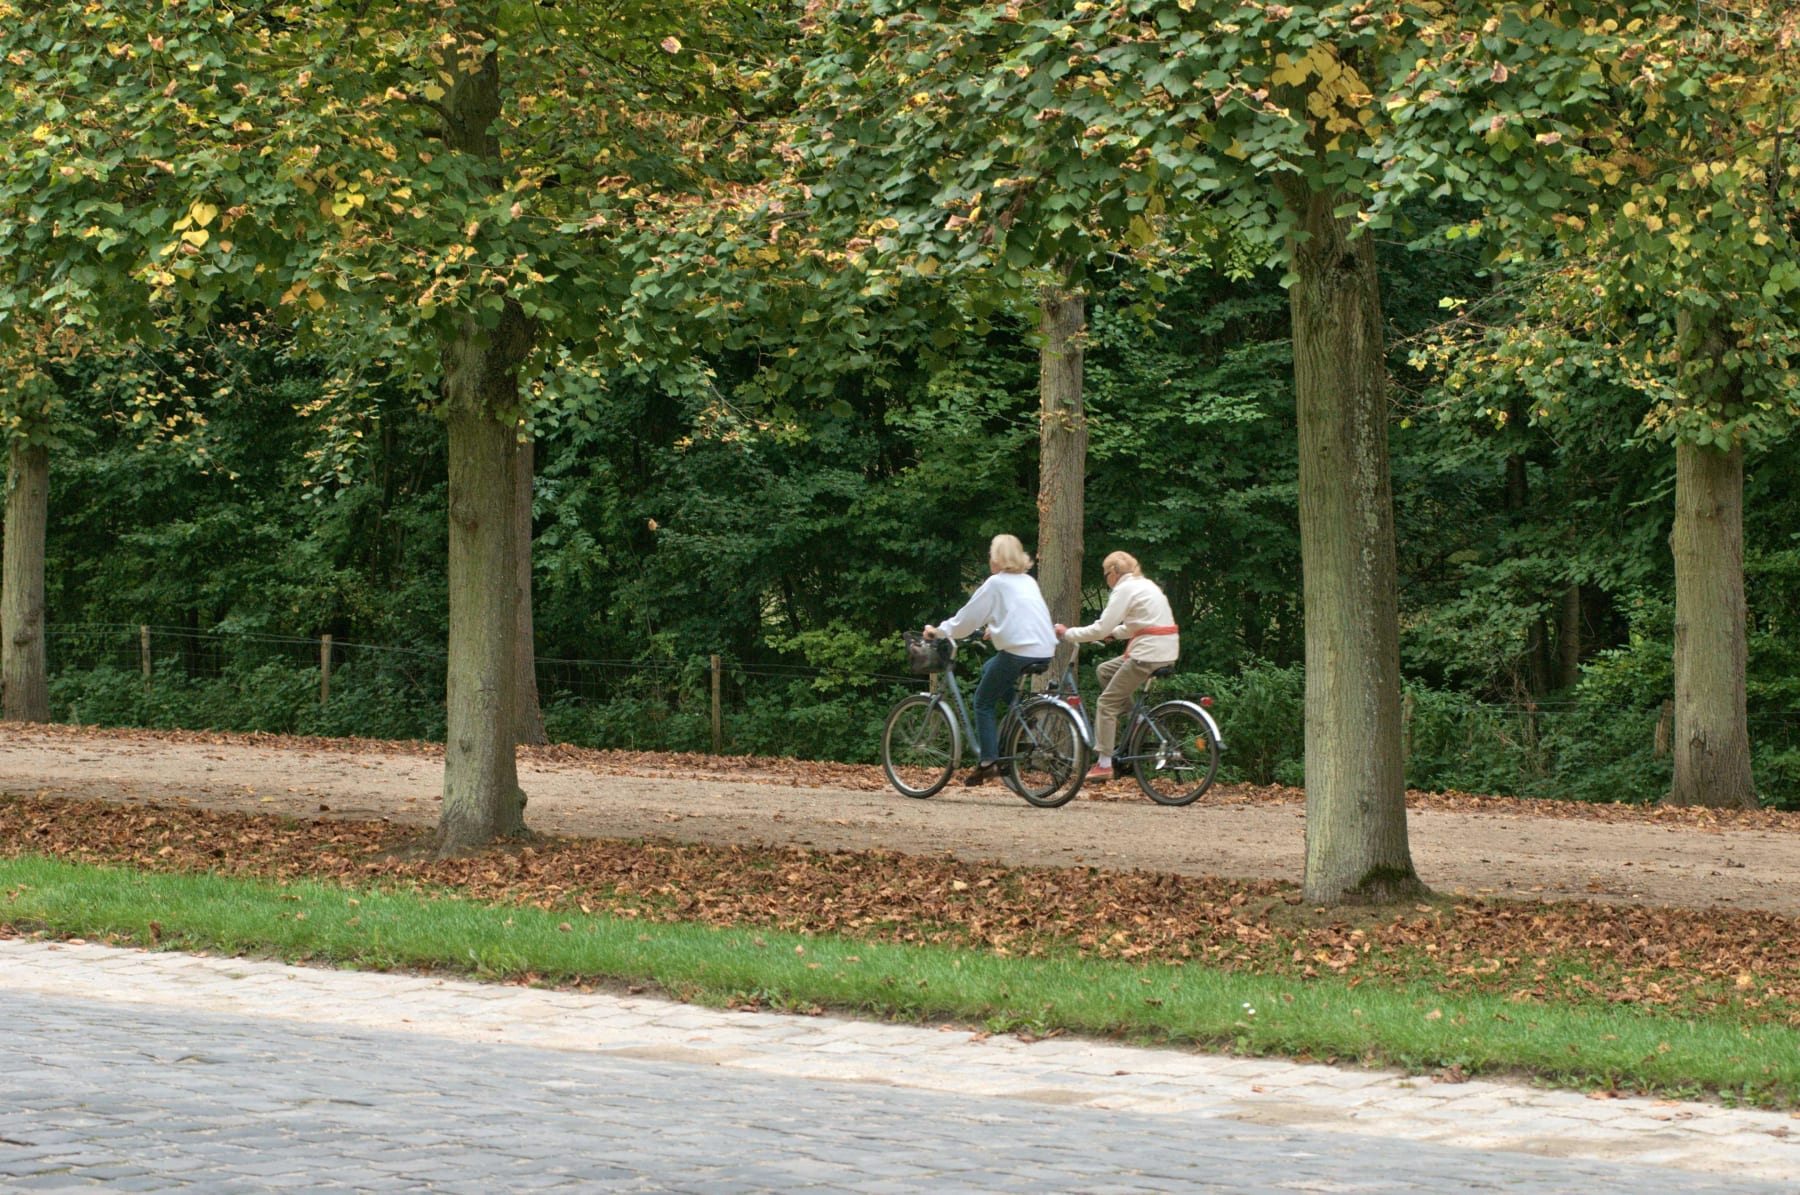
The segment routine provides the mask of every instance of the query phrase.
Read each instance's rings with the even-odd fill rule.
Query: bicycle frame
[[[943,690],[932,692],[933,700],[949,707],[952,713],[952,721],[957,733],[952,761],[952,768],[961,767],[961,753],[964,742],[973,744],[977,741],[972,720],[952,663],[940,675],[944,682]]]
[[[957,678],[954,650],[941,643],[936,660],[918,660],[917,642],[909,635],[909,653],[916,667],[922,665],[948,680],[933,683],[931,693],[905,696],[892,708],[882,728],[882,764],[890,782],[905,796],[923,800],[941,790],[962,762],[964,742],[978,742],[976,709]],[[1010,707],[996,728],[1002,753],[991,761],[1005,785],[1030,804],[1042,808],[1057,808],[1077,796],[1087,769],[1087,731],[1079,713],[1065,702],[1029,690],[1022,673],[1010,693]],[[976,776],[965,778],[965,784],[981,780]]]
[[[946,680],[945,689],[949,692],[932,692],[933,699],[951,708],[958,735],[957,751],[953,766],[960,766],[961,742],[977,743],[973,718],[956,675],[954,656],[950,664],[940,675]],[[1025,698],[1043,698],[1068,708],[1075,717],[1083,738],[1084,746],[1091,752],[1093,748],[1092,730],[1078,703],[1072,704],[1051,689],[1038,694],[1024,693]],[[999,724],[1000,736],[1004,742],[1008,722],[1016,716],[1025,701],[1020,697],[1024,687],[1022,677],[1021,683],[1016,686],[1006,716]]]
[[[1080,723],[1086,745],[1091,752],[1095,749],[1093,729],[1078,687],[1079,644],[1077,643],[1062,677],[1046,694],[1071,709]],[[1150,686],[1155,683],[1154,678],[1134,692],[1132,705],[1120,722],[1115,747],[1128,743],[1138,722],[1148,720],[1152,704],[1148,696]],[[1221,752],[1227,747],[1219,725],[1201,702],[1182,699],[1171,699],[1184,701],[1204,722]]]

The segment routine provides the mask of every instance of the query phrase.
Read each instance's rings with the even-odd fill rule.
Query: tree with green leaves
[[[0,403],[8,444],[5,559],[0,614],[6,717],[39,721],[48,717],[44,631],[44,540],[52,449],[76,414],[64,391],[70,368],[76,361],[137,357],[139,347],[163,342],[167,323],[132,274],[126,225],[139,224],[172,192],[174,166],[155,150],[138,162],[108,123],[124,114],[98,81],[90,92],[89,59],[61,43],[63,10],[20,7],[0,0],[0,52],[10,69],[0,102],[5,151],[0,163],[0,259],[8,263],[0,285],[0,357],[6,365]],[[133,424],[148,436],[159,434],[169,387],[154,381],[132,389]],[[178,101],[138,83],[130,115],[158,128],[181,120]],[[129,55],[114,41],[95,46],[96,62],[118,63]]]
[[[1523,271],[1531,285],[1509,319],[1475,337],[1449,381],[1464,390],[1492,394],[1507,386],[1529,397],[1531,421],[1594,417],[1569,400],[1596,392],[1581,381],[1597,377],[1609,385],[1602,393],[1632,404],[1641,437],[1675,445],[1675,723],[1671,803],[1755,807],[1745,687],[1747,639],[1743,552],[1744,455],[1788,435],[1800,414],[1795,367],[1800,355],[1800,166],[1792,99],[1800,82],[1800,20],[1791,7],[1753,0],[1701,5],[1645,0],[1539,9],[1511,6],[1441,33],[1410,88],[1394,102],[1401,155],[1428,155],[1447,177],[1443,185],[1483,202],[1489,215],[1469,231],[1496,235],[1500,267]]]
[[[823,236],[841,236],[859,247],[851,265],[878,274],[892,269],[962,287],[980,312],[1004,304],[1034,304],[1039,358],[1037,575],[1055,619],[1079,622],[1083,574],[1088,428],[1083,372],[1091,283],[1123,265],[1157,283],[1203,261],[1194,250],[1218,240],[1204,220],[1170,221],[1126,152],[1078,153],[1081,129],[1074,116],[1047,108],[1037,85],[1040,50],[1022,33],[1030,27],[1011,6],[973,5],[919,13],[901,4],[816,6],[807,17],[811,53],[800,101],[812,169],[802,176],[817,207],[813,227]]]
[[[1300,436],[1300,498],[1307,634],[1307,898],[1319,902],[1402,899],[1421,891],[1406,842],[1395,569],[1382,322],[1372,243],[1360,218],[1385,172],[1376,148],[1383,113],[1377,97],[1403,70],[1416,19],[1412,5],[1369,3],[1279,6],[1138,0],[1116,4],[1083,2],[1052,13],[1013,3],[967,3],[916,10],[897,4],[840,5],[822,10],[835,34],[813,68],[830,90],[835,151],[845,162],[860,147],[865,190],[892,207],[893,236],[920,254],[953,261],[980,251],[960,227],[979,218],[1007,261],[1029,267],[1092,223],[1137,244],[1151,244],[1159,217],[1220,228],[1288,264]],[[895,111],[905,113],[906,136],[881,139],[876,133]]]
[[[439,848],[453,852],[524,828],[514,759],[520,560],[517,502],[523,373],[542,347],[557,341],[622,360],[687,354],[676,327],[690,294],[668,294],[656,277],[656,229],[670,214],[715,201],[733,176],[753,173],[740,149],[752,76],[771,37],[766,14],[748,3],[715,0],[676,11],[654,4],[472,2],[297,0],[241,11],[203,3],[158,7],[108,0],[6,13],[7,60],[60,103],[37,124],[10,124],[8,149],[48,145],[31,177],[15,173],[3,198],[20,270],[43,264],[61,243],[91,245],[101,277],[141,281],[153,303],[202,313],[228,295],[266,304],[305,329],[321,316],[360,329],[363,351],[437,384],[437,407],[449,430],[450,607],[446,768]],[[121,176],[142,193],[123,204],[105,190]]]

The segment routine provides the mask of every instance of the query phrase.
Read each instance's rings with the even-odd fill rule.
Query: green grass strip
[[[1197,967],[1074,958],[1028,959],[953,949],[605,917],[478,904],[455,896],[144,872],[28,856],[0,861],[0,919],[53,934],[373,969],[432,969],[490,980],[655,985],[682,999],[716,1006],[751,1003],[782,1010],[820,1009],[907,1022],[958,1021],[997,1032],[1070,1033],[1300,1058],[1354,1060],[1418,1071],[1527,1074],[1554,1085],[1724,1097],[1761,1106],[1794,1107],[1800,1087],[1800,1032],[1783,1024],[1749,1022],[1742,1017],[1680,1018],[1597,1001],[1578,1005],[1519,1004],[1496,996],[1448,996],[1427,986],[1263,978]]]

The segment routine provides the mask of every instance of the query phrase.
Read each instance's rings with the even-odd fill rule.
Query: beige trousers
[[[1103,661],[1096,669],[1096,675],[1103,689],[1096,705],[1095,745],[1098,756],[1110,757],[1114,752],[1119,720],[1129,707],[1133,693],[1150,679],[1151,675],[1162,663],[1142,662],[1123,655]]]

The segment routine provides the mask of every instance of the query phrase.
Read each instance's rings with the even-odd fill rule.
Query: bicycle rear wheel
[[[1219,762],[1219,744],[1209,722],[1193,703],[1179,700],[1160,703],[1135,724],[1126,754],[1133,758],[1133,770],[1140,788],[1152,800],[1166,806],[1186,806],[1199,798],[1212,784]]]
[[[1003,748],[1007,783],[1030,804],[1051,809],[1067,803],[1077,794],[1086,775],[1088,750],[1077,718],[1071,710],[1054,701],[1045,700],[1026,703],[1012,718]]]
[[[925,694],[915,694],[900,701],[889,714],[882,735],[882,765],[888,780],[903,795],[922,799],[932,796],[942,789],[952,774],[959,755],[959,735],[946,705]]]

